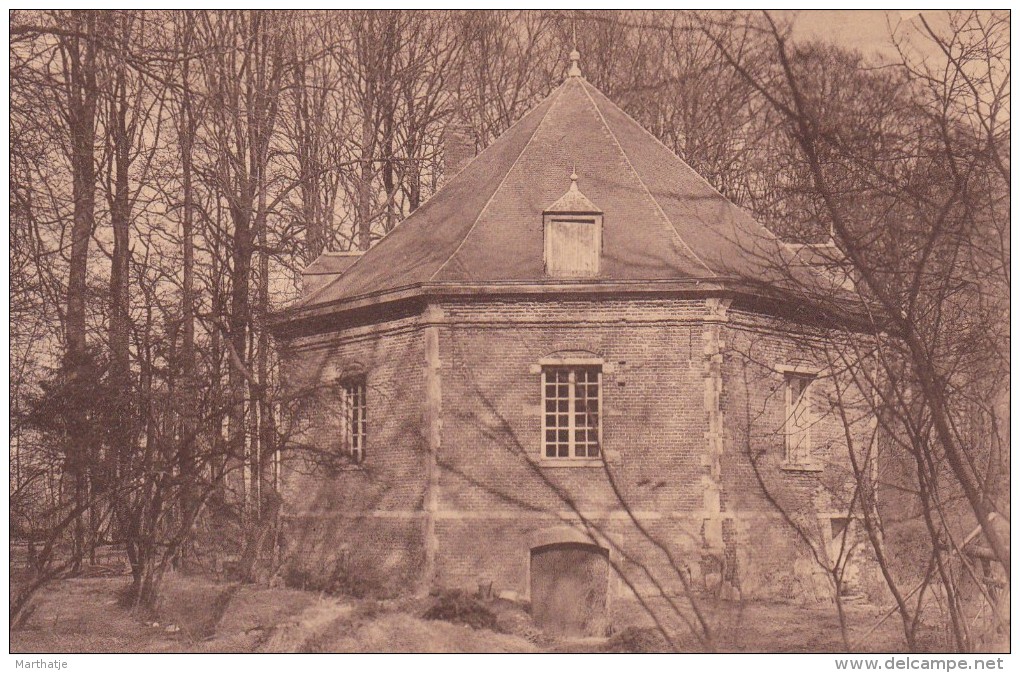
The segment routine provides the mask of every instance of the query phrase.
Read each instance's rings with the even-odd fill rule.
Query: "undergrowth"
[[[468,592],[461,590],[446,590],[436,594],[433,599],[433,604],[423,613],[423,618],[429,620],[439,620],[457,624],[463,624],[475,629],[488,629],[494,631],[499,631],[496,614],[478,598]]]

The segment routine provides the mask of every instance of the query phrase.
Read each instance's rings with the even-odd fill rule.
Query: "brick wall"
[[[626,595],[629,583],[642,593],[681,592],[680,571],[701,580],[700,549],[703,544],[704,465],[706,421],[704,401],[703,301],[605,301],[596,304],[565,301],[444,303],[440,340],[443,374],[443,428],[441,462],[440,507],[446,518],[438,528],[440,555],[438,580],[445,585],[472,587],[481,576],[493,581],[496,588],[525,598],[528,594],[530,548],[536,536],[564,527],[579,531],[611,551],[611,560],[621,574],[614,593]],[[541,360],[559,353],[596,357],[602,361],[602,447],[607,463],[590,467],[551,467],[542,463]]]
[[[364,369],[368,378],[369,434],[366,465],[358,469],[325,469],[295,456],[284,472],[290,563],[311,573],[338,573],[391,593],[427,584],[474,589],[480,580],[492,581],[496,590],[523,599],[529,595],[529,553],[536,541],[589,539],[607,549],[618,574],[613,595],[681,593],[684,579],[700,590],[726,590],[749,597],[790,597],[816,582],[815,571],[802,563],[808,549],[764,496],[750,458],[754,454],[769,492],[801,521],[812,522],[819,535],[841,505],[832,499],[839,486],[840,424],[825,422],[813,431],[814,443],[826,464],[821,472],[782,471],[784,398],[778,363],[809,362],[816,356],[778,323],[704,299],[478,301],[447,299],[418,316],[293,341],[285,365],[291,391],[335,380],[348,368]],[[541,359],[565,353],[602,360],[602,448],[606,463],[583,467],[554,467],[542,462]],[[326,385],[300,411],[295,442],[326,453],[336,444],[336,392]]]
[[[533,547],[553,541],[583,541],[609,550],[611,563],[616,572],[610,588],[611,597],[627,599],[635,591],[642,597],[684,594],[684,579],[700,590],[703,585],[703,569],[700,563],[702,539],[700,518],[681,515],[652,517],[648,512],[638,513],[636,522],[621,513],[609,514],[587,513],[582,518],[561,512],[556,515],[535,513],[503,514],[486,518],[481,516],[460,518],[449,514],[440,519],[437,529],[440,542],[437,579],[438,585],[473,589],[481,582],[491,582],[495,590],[505,597],[523,600],[530,599],[530,552]]]
[[[830,518],[846,514],[852,495],[853,478],[849,463],[844,423],[834,405],[854,396],[837,367],[829,366],[834,356],[822,335],[790,331],[791,325],[744,310],[730,310],[724,333],[725,347],[723,404],[727,418],[722,489],[722,509],[733,514],[735,520],[727,540],[727,549],[742,592],[765,597],[826,597],[829,590],[823,569],[812,552],[813,547],[822,562],[831,563],[825,547],[831,542]],[[814,422],[811,426],[811,452],[815,470],[798,470],[787,462],[784,425],[787,415],[783,367],[797,367],[818,373],[810,389]],[[861,439],[867,434],[869,420],[859,416],[860,409],[850,410],[851,433]],[[772,554],[754,554],[754,549],[771,548]]]
[[[397,594],[418,581],[423,563],[423,506],[427,449],[422,430],[423,366],[422,329],[415,317],[387,322],[375,327],[341,331],[291,342],[286,349],[283,368],[295,413],[281,471],[282,478],[285,560],[291,574],[317,577],[321,583],[363,588],[367,594]],[[340,449],[340,383],[345,376],[364,372],[366,377],[367,433],[364,463],[353,466]]]

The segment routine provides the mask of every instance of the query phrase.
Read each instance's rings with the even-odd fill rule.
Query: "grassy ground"
[[[38,594],[31,613],[20,628],[11,632],[11,653],[60,652],[124,653],[203,652],[530,652],[538,651],[535,645],[521,637],[419,618],[426,605],[412,601],[356,601],[285,588],[267,588],[177,577],[169,580],[156,618],[145,618],[118,605],[118,593],[129,583],[125,577],[64,580],[53,584]]]
[[[157,616],[146,619],[118,605],[117,594],[129,581],[123,577],[66,580],[53,584],[38,595],[31,615],[19,629],[11,632],[10,652],[400,652],[656,651],[666,647],[646,614],[634,613],[631,624],[607,641],[563,642],[541,636],[521,609],[504,602],[493,604],[499,632],[421,618],[428,604],[420,601],[355,601],[284,588],[269,588],[176,577],[169,580]],[[831,606],[803,607],[779,603],[706,603],[706,617],[714,633],[716,650],[739,652],[844,652],[835,610]],[[866,639],[861,651],[894,651],[903,648],[894,617]],[[865,606],[850,607],[851,640],[864,634],[877,619],[878,609]],[[703,649],[676,615],[664,620],[681,650],[693,651]],[[669,613],[664,604],[655,606],[660,615]]]
[[[830,604],[800,605],[751,601],[730,602],[703,600],[700,605],[702,616],[710,631],[714,650],[726,652],[750,652],[824,653],[846,651],[835,606]],[[868,633],[886,610],[882,608],[860,603],[846,604],[848,636],[853,652],[878,652],[901,651],[904,647],[900,623],[894,615],[872,632]],[[693,636],[693,630],[663,601],[652,600],[648,605],[660,618],[667,631],[673,635],[675,647],[684,651],[699,651],[705,648]],[[640,631],[650,631],[654,623],[646,611],[636,612],[627,619]],[[638,633],[636,648],[655,649],[647,635]],[[633,636],[625,632],[620,634],[621,649],[627,650],[627,641]],[[699,620],[693,612],[686,611],[684,616],[690,624]]]

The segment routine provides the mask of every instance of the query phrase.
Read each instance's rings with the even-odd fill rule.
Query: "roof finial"
[[[576,10],[571,13],[572,43],[572,50],[569,56],[571,63],[568,73],[568,77],[581,77],[581,72],[578,63],[580,55],[577,49],[577,37],[576,30],[577,14]]]
[[[578,64],[580,56],[579,52],[575,49],[570,54],[571,65],[568,71],[568,77],[581,77],[581,71]]]
[[[576,164],[572,169],[572,173],[570,177],[571,181],[570,191],[574,192],[578,191],[577,180],[578,182],[578,176],[576,173]]]

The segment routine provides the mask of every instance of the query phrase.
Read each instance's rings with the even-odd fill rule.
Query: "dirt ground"
[[[9,635],[11,653],[66,652],[429,652],[654,651],[666,648],[648,615],[635,610],[629,629],[621,626],[609,640],[563,642],[545,637],[532,626],[525,610],[502,602],[494,606],[500,632],[420,618],[427,606],[420,601],[368,601],[337,598],[291,589],[220,583],[205,579],[176,577],[169,580],[157,616],[146,618],[119,605],[116,597],[129,581],[123,576],[59,581],[40,592],[26,621]],[[781,604],[716,602],[704,604],[705,617],[713,631],[715,650],[735,652],[832,652],[845,651],[833,606],[807,607]],[[855,604],[849,608],[851,641],[861,637],[860,651],[893,652],[903,648],[895,616],[866,638],[862,638],[880,616],[880,608]],[[680,651],[703,651],[681,618],[664,604],[652,605],[666,627]]]

